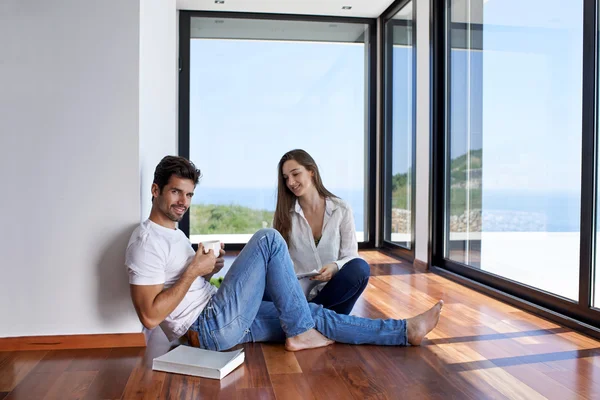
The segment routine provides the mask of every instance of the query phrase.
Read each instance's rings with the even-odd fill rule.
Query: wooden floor
[[[407,318],[425,310],[441,297],[446,303],[437,329],[432,332],[420,347],[384,347],[335,344],[327,348],[291,353],[286,352],[281,344],[248,344],[242,346],[247,354],[245,364],[220,381],[151,371],[151,359],[166,352],[172,346],[158,329],[153,332],[147,348],[10,352],[0,353],[0,399],[156,399],[188,399],[211,398],[234,399],[363,399],[367,398],[410,399],[543,399],[600,399],[600,342],[487,297],[434,274],[415,271],[410,264],[400,262],[374,251],[361,253],[372,264],[372,276],[366,291],[355,307],[354,314],[375,318]]]

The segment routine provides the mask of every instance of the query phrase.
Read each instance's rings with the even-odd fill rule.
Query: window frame
[[[190,153],[190,58],[191,36],[191,21],[194,17],[240,19],[294,21],[324,22],[335,23],[351,23],[368,25],[368,43],[366,43],[367,63],[365,81],[367,85],[365,104],[367,110],[365,119],[367,128],[364,136],[365,144],[365,184],[364,188],[365,200],[365,227],[364,232],[367,240],[358,244],[359,249],[370,249],[375,247],[375,223],[376,167],[376,81],[377,77],[376,68],[377,45],[376,36],[376,19],[347,17],[334,17],[310,15],[275,14],[202,11],[190,11],[180,10],[179,15],[179,54],[178,87],[179,91],[178,104],[178,155],[188,158]],[[179,223],[179,227],[189,238],[190,232],[190,215],[188,211]],[[243,249],[246,243],[231,243],[225,245],[225,250],[237,251]],[[193,244],[195,250],[198,244]]]

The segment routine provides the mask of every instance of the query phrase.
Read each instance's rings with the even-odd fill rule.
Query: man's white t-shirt
[[[195,255],[189,240],[180,229],[170,229],[157,224],[147,219],[133,233],[128,244],[126,254],[126,265],[128,269],[130,284],[139,285],[151,285],[164,284],[165,289],[171,287],[180,277]],[[175,309],[160,325],[170,341],[174,340],[184,335],[192,324],[197,318],[217,289],[203,278],[199,276],[192,284],[182,301]]]

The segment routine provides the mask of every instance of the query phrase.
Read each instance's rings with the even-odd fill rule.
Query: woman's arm
[[[358,257],[358,246],[356,238],[354,219],[351,208],[349,206],[342,208],[343,214],[340,226],[340,248],[338,260],[335,263],[339,270],[350,260]]]

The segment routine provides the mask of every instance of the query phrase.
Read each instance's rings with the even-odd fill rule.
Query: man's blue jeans
[[[196,331],[202,348],[220,351],[229,349],[239,343],[250,342],[281,341],[314,328],[325,336],[337,342],[355,344],[407,345],[406,320],[375,320],[340,314],[316,304],[307,302],[296,277],[286,243],[275,229],[262,229],[254,235],[234,262],[218,290],[190,329]],[[265,290],[269,293],[272,301],[261,301]]]

